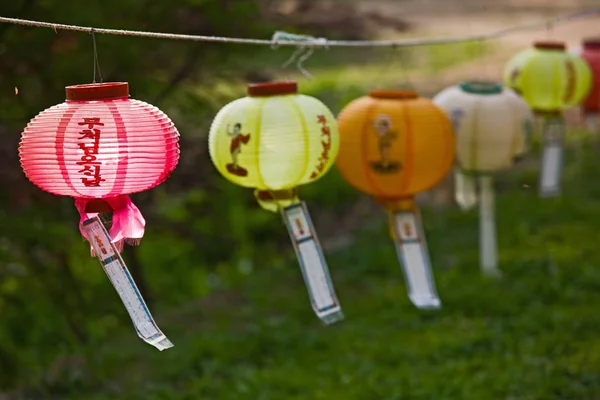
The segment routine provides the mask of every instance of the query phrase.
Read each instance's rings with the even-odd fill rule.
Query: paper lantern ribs
[[[560,193],[565,125],[562,110],[580,104],[589,92],[591,81],[591,71],[587,64],[579,57],[565,51],[565,44],[561,42],[535,42],[534,47],[517,54],[506,64],[504,72],[504,82],[506,86],[516,91],[542,120],[543,150],[539,189],[541,196],[546,197],[556,196]]]
[[[43,111],[31,120],[23,132],[19,148],[21,165],[28,179],[43,190],[56,195],[73,197],[81,217],[80,226],[81,233],[90,243],[93,254],[97,256],[128,310],[140,337],[161,350],[173,346],[155,324],[119,253],[124,243],[137,244],[144,234],[145,221],[139,210],[131,201],[128,195],[150,189],[163,182],[176,167],[179,157],[179,133],[169,118],[157,108],[142,101],[130,99],[128,84],[123,82],[70,86],[66,88],[66,101]],[[97,214],[112,211],[112,223],[109,234]]]
[[[580,54],[581,58],[587,63],[590,68],[592,75],[592,82],[590,91],[582,104],[582,109],[584,117],[587,123],[588,129],[592,132],[596,133],[600,131],[600,37],[598,38],[591,38],[583,40],[582,47]]]
[[[369,95],[354,100],[345,107],[338,116],[338,124],[340,132],[340,152],[335,162],[343,177],[357,189],[372,196],[385,207],[390,217],[390,229],[404,273],[410,300],[419,308],[438,308],[441,303],[436,289],[419,212],[413,198],[417,194],[428,190],[441,181],[451,168],[455,152],[455,147],[451,124],[444,112],[427,99],[418,97],[417,93],[411,91],[391,90],[372,90]]]
[[[442,109],[451,118],[456,139],[456,156],[457,172],[455,176],[456,201],[464,209],[469,209],[479,201],[480,209],[480,264],[484,273],[494,275],[499,273],[498,266],[494,197],[492,174],[510,167],[516,159],[527,151],[533,125],[533,116],[526,102],[511,90],[492,82],[479,82],[471,81],[447,88],[434,97],[433,102]],[[476,188],[477,180],[479,184],[479,197]]]
[[[209,149],[212,160],[218,171],[228,180],[243,187],[255,188],[255,196],[262,208],[274,212],[281,212],[296,252],[314,311],[324,323],[329,324],[343,318],[342,311],[334,290],[324,256],[306,206],[298,197],[297,186],[312,182],[324,175],[332,166],[339,148],[339,138],[335,118],[324,104],[315,98],[299,94],[296,82],[271,82],[248,85],[248,96],[231,102],[220,110],[213,121],[209,135]]]

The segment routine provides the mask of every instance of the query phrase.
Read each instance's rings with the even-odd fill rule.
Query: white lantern
[[[494,214],[494,195],[491,174],[511,167],[516,159],[524,155],[529,149],[533,124],[533,116],[528,104],[513,91],[499,84],[487,82],[466,82],[444,89],[433,100],[436,105],[444,110],[452,121],[456,139],[456,201],[464,209],[470,208],[480,201],[480,234],[481,266],[485,273],[497,274],[497,249]],[[476,191],[476,177],[479,182],[479,200]]]
[[[506,169],[512,166],[515,158],[521,156],[528,150],[533,121],[531,112],[527,103],[513,91],[498,84],[477,82],[466,82],[461,84],[444,89],[433,100],[436,105],[445,110],[452,121],[456,139],[456,160],[459,168],[464,172],[477,174],[494,172]]]

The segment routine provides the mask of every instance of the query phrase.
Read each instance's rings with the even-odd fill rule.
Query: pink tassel
[[[112,217],[112,225],[109,232],[112,240],[111,241],[120,253],[123,249],[124,243],[132,245],[138,245],[143,237],[145,228],[145,220],[140,211],[131,200],[128,196],[124,195],[111,198],[101,199],[109,204],[113,210]],[[85,209],[90,200],[77,198],[75,201],[75,205],[81,215],[79,227],[82,236],[88,239],[85,231],[83,228],[83,222],[98,215],[98,213],[86,213]],[[91,256],[96,256],[92,247],[91,247]]]

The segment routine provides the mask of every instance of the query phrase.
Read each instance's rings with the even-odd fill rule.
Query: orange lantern
[[[430,189],[442,180],[451,169],[455,153],[455,141],[450,120],[445,113],[428,99],[418,97],[417,92],[396,90],[373,90],[366,96],[354,100],[343,109],[337,118],[340,136],[340,148],[336,163],[343,177],[357,189],[373,197],[386,208],[390,216],[390,228],[405,275],[409,297],[415,306],[422,308],[437,308],[441,304],[436,289],[431,269],[419,212],[414,200],[415,195]]]

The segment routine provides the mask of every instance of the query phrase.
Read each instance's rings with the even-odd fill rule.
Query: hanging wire
[[[546,29],[547,39],[551,41],[554,39],[554,25],[555,25],[553,20],[554,18],[547,20]],[[547,13],[551,16],[556,16],[557,12],[556,8],[551,6],[548,11],[550,11]]]
[[[577,19],[589,18],[600,15],[600,8],[582,10],[558,16],[548,21],[534,23],[502,29],[485,34],[451,36],[428,38],[417,38],[390,40],[359,40],[353,41],[349,40],[315,41],[311,43],[311,47],[378,47],[411,46],[430,44],[441,44],[461,42],[475,40],[489,40],[509,35],[521,31],[542,29],[550,24],[554,26]],[[139,31],[99,28],[94,28],[95,33],[102,34],[182,40],[261,45],[274,46],[273,40],[224,37],[213,36],[174,34],[144,31]],[[0,22],[28,26],[50,28],[54,30],[64,30],[90,32],[92,28],[82,26],[50,23],[46,22],[4,17],[0,17]],[[299,46],[306,45],[306,41],[300,40],[289,40],[275,44],[279,46]]]
[[[99,63],[97,49],[95,34],[95,29],[91,27],[90,31],[91,37],[92,35],[93,51],[94,64],[93,67],[93,83],[96,83],[96,72],[98,72],[101,84],[103,81]]]
[[[486,44],[484,40],[477,40],[477,59],[482,64],[481,81],[490,81],[494,80],[490,65],[493,61],[490,54],[486,54],[485,47]],[[483,3],[481,9],[482,14],[487,13],[488,7]]]
[[[476,57],[478,62],[482,64],[482,66],[480,76],[480,80],[484,81],[488,79],[488,63],[485,58],[484,53],[484,41],[479,39],[476,43],[477,47],[477,53]]]
[[[408,90],[412,90],[414,89],[414,85],[412,83],[410,71],[408,65],[408,57],[406,52],[403,52],[402,56],[403,56],[402,64],[401,68],[402,72],[402,82],[401,86]]]
[[[396,63],[398,56],[398,46],[392,46],[391,48],[392,52],[388,52],[383,63],[383,67],[380,71],[374,83],[373,87],[377,87],[381,85],[386,76],[389,71]]]
[[[553,36],[553,32],[554,24],[550,21],[548,21],[546,25],[546,31],[547,39],[550,40],[551,40]]]

